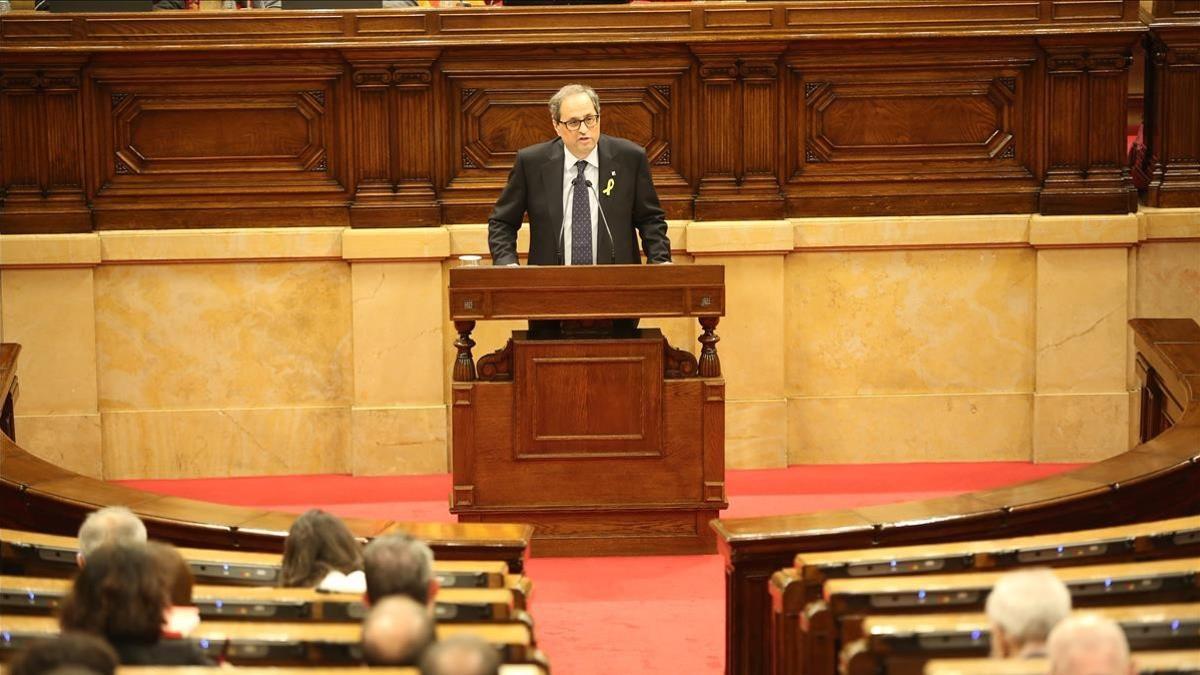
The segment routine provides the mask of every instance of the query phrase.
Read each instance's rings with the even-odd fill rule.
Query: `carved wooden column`
[[[86,232],[91,230],[91,217],[85,186],[81,100],[81,62],[42,65],[23,65],[19,68],[0,68],[0,128],[0,233]]]
[[[433,127],[434,103],[433,63],[438,55],[434,52],[417,58],[389,59],[377,54],[347,53],[347,59],[351,61],[354,105],[352,140],[356,153],[357,184],[351,211],[351,224],[355,227],[390,227],[416,225],[434,225],[440,223],[440,213],[433,184],[435,143]]]
[[[1060,44],[1049,38],[1039,41],[1046,54],[1045,65],[1046,126],[1045,141],[1047,170],[1040,198],[1040,213],[1048,215],[1083,213],[1128,213],[1136,210],[1137,197],[1126,167],[1126,91],[1134,37],[1119,37],[1096,44]]]
[[[779,179],[783,132],[781,128],[779,62],[782,45],[740,45],[735,53],[730,51],[730,45],[692,47],[700,63],[699,133],[693,142],[699,144],[699,188],[695,206],[696,219],[707,220],[783,217],[784,205]]]
[[[1200,6],[1193,2],[1194,8],[1188,9],[1179,4],[1159,1],[1155,3],[1147,67],[1145,128],[1147,145],[1150,152],[1150,182],[1146,197],[1148,205],[1156,207],[1200,207]]]

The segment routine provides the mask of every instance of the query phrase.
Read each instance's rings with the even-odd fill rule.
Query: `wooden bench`
[[[822,597],[823,583],[832,579],[881,577],[1005,569],[1023,566],[1065,566],[1200,555],[1200,515],[1121,526],[1035,536],[915,546],[805,553],[796,556],[794,566],[776,572],[771,579],[771,640],[772,660],[778,673],[805,672],[818,664],[804,662],[805,655],[796,638],[808,603]]]
[[[306,588],[278,588],[198,585],[193,588],[193,604],[198,607],[202,619],[349,621],[360,621],[367,612],[362,597],[356,594],[326,593]],[[464,589],[450,588],[439,591],[435,608],[435,616],[438,620],[451,622],[516,621],[530,622],[528,615],[514,607],[512,592],[506,589]],[[30,614],[47,614],[53,611],[70,590],[71,580],[51,578],[0,576],[0,610]]]
[[[1070,472],[1032,482],[949,497],[844,510],[757,518],[725,519],[712,522],[718,536],[718,548],[726,562],[726,672],[756,674],[772,671],[770,641],[771,603],[769,580],[776,571],[792,565],[798,552],[926,544],[1039,534],[1133,523],[1200,513],[1200,376],[1200,327],[1192,319],[1135,319],[1130,321],[1138,354],[1138,370],[1146,382],[1142,442],[1133,450]],[[1157,434],[1167,422],[1174,426]]]
[[[287,532],[297,515],[250,508],[235,507],[156,494],[82,476],[33,456],[5,435],[0,434],[0,463],[5,467],[0,477],[0,527],[73,536],[87,514],[102,506],[123,505],[134,511],[145,522],[151,537],[181,546],[281,553]],[[420,523],[344,518],[354,535],[366,539],[392,533],[408,533],[429,543],[440,560],[496,560],[506,562],[511,572],[522,572],[533,527],[524,524],[472,523]]]
[[[935,658],[985,657],[990,653],[991,625],[986,615],[979,613],[965,614],[940,614],[916,616],[875,616],[863,618],[862,627],[863,637],[842,647],[840,662],[842,675],[873,675],[879,673],[894,675],[920,675],[926,661]],[[1124,629],[1132,651],[1200,649],[1200,602],[1174,605],[1146,605],[1092,608],[1087,611],[1115,620]]]
[[[76,570],[77,539],[71,537],[5,529],[0,529],[0,559],[4,572],[26,575],[61,577],[72,576]],[[276,554],[177,547],[180,553],[188,563],[195,578],[199,583],[276,586],[280,575],[280,556]],[[518,608],[524,609],[532,586],[528,579],[520,575],[510,575],[506,562],[495,560],[434,560],[433,570],[443,588],[507,588],[514,592]]]
[[[307,664],[336,665],[356,664],[361,662],[361,628],[358,624],[340,623],[319,623],[202,621],[187,639],[215,658],[222,657],[234,665],[303,665]],[[522,623],[447,623],[436,626],[439,639],[463,633],[476,635],[501,649],[505,662],[546,664],[544,657],[535,647],[532,630]],[[0,615],[0,660],[8,660],[17,649],[32,641],[59,635],[58,620],[52,617]]]
[[[925,675],[1045,675],[1049,670],[1049,661],[1043,658],[1031,659],[994,659],[976,658],[974,659],[937,659],[926,662],[924,670]],[[1153,651],[1136,653],[1133,660],[1138,672],[1144,675],[1194,675],[1200,671],[1200,651],[1193,650],[1183,651]]]
[[[799,648],[812,669],[809,675],[826,675],[833,673],[839,647],[863,637],[862,623],[865,617],[893,614],[982,611],[987,596],[1002,572],[975,573],[830,580],[824,585],[824,599],[810,604],[799,632]],[[1079,607],[1192,602],[1200,599],[1200,558],[1191,558],[1095,566],[1066,567],[1055,571],[1071,592],[1074,606]]]

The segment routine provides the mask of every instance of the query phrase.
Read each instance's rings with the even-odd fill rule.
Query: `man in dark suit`
[[[489,219],[489,245],[494,265],[517,265],[516,236],[526,212],[529,216],[531,237],[528,263],[536,265],[580,264],[640,264],[635,228],[649,263],[670,263],[671,254],[665,218],[652,182],[644,149],[630,141],[600,134],[600,103],[593,88],[573,83],[560,89],[550,100],[551,121],[559,138],[520,150],[505,187]]]

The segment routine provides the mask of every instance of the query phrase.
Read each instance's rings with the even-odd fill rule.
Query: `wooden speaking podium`
[[[606,265],[566,267],[464,267],[450,270],[449,313],[458,333],[453,379],[453,490],[450,509],[461,522],[528,522],[534,524],[533,555],[615,555],[704,553],[715,551],[715,536],[707,523],[727,506],[724,483],[724,392],[714,330],[724,311],[724,269],[716,265]],[[562,330],[547,337],[516,331],[505,347],[474,361],[471,334],[476,321],[493,319],[562,320]],[[628,318],[697,317],[702,328],[700,357],[668,345],[659,329],[628,330]]]

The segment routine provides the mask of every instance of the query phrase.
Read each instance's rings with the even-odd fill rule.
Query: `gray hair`
[[[1066,585],[1050,570],[1043,567],[1009,572],[998,579],[987,599],[985,611],[990,622],[1001,628],[1010,639],[1021,645],[1030,642],[1044,642],[1052,629],[1070,614],[1072,606],[1071,597]]]
[[[108,506],[93,512],[87,516],[80,528],[78,534],[80,554],[85,559],[101,546],[110,544],[132,546],[145,544],[147,540],[147,531],[143,522],[128,508],[121,506]]]
[[[1112,675],[1126,675],[1133,672],[1127,638],[1118,624],[1110,619],[1093,614],[1075,614],[1061,622],[1051,632],[1048,642],[1051,675],[1068,675],[1081,672]]]
[[[587,94],[591,100],[596,114],[599,115],[600,111],[600,101],[594,89],[589,86],[580,84],[569,84],[564,86],[550,98],[549,103],[550,114],[553,121],[559,121],[559,116],[562,102],[565,98],[582,93]]]
[[[362,630],[362,644],[364,657],[368,665],[417,666],[425,649],[435,641],[435,628],[433,618],[425,607],[410,598],[399,596],[392,596],[383,599],[372,607],[364,620]]]
[[[368,543],[363,552],[363,567],[366,580],[368,601],[372,604],[389,595],[404,595],[424,604],[428,603],[430,587],[433,576],[432,565],[434,556],[431,548],[424,542],[405,534],[393,534],[379,537]]]
[[[470,634],[459,634],[437,642],[428,649],[421,661],[421,675],[496,675],[499,671],[502,660],[498,649],[478,636]]]

